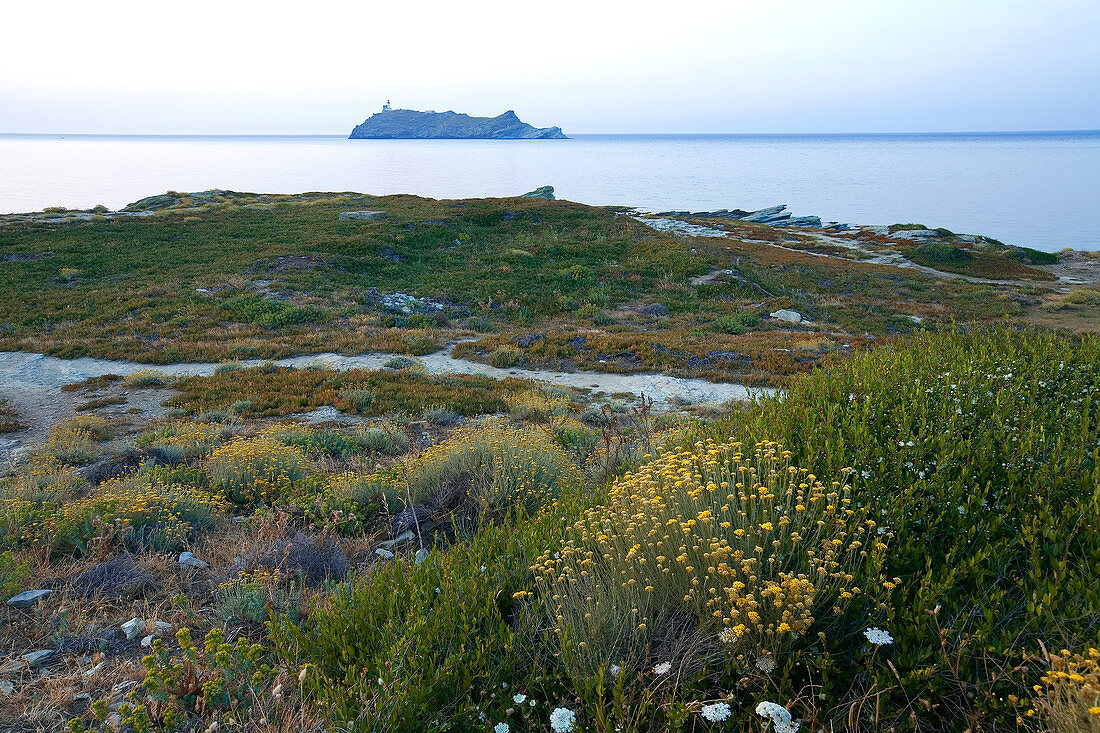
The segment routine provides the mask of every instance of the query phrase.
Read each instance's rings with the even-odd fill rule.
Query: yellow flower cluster
[[[709,441],[669,452],[621,478],[612,486],[608,504],[590,510],[573,525],[561,550],[544,552],[533,567],[563,644],[572,655],[594,667],[626,653],[624,640],[640,648],[644,643],[646,629],[688,613],[700,633],[719,639],[732,654],[774,653],[807,632],[820,612],[840,612],[847,601],[861,593],[855,578],[873,576],[886,548],[876,533],[876,524],[852,507],[849,487],[838,482],[827,485],[806,471],[789,465],[790,454],[774,443],[759,443],[747,461],[739,443],[718,444]]]
[[[538,428],[513,428],[494,421],[457,429],[448,440],[423,452],[409,468],[408,477],[414,500],[439,492],[459,481],[468,485],[465,492],[483,509],[505,511],[521,508],[529,514],[536,512],[553,501],[562,489],[577,485],[579,478],[575,464],[546,431]]]
[[[544,421],[553,416],[565,416],[571,408],[571,402],[567,397],[549,394],[541,390],[525,390],[525,391],[506,397],[506,402],[512,415],[520,418],[540,421]]]
[[[171,454],[176,459],[201,456],[226,435],[225,427],[212,423],[186,422],[177,422],[168,424],[151,433],[147,433],[138,440],[140,444],[159,449]]]
[[[306,475],[308,468],[307,460],[298,449],[268,437],[259,437],[250,439],[237,438],[213,450],[206,461],[206,469],[211,478],[211,485],[222,491],[229,500],[241,505],[248,505],[273,502],[296,480]]]
[[[1085,654],[1073,654],[1066,649],[1050,657],[1050,669],[1041,679],[1042,684],[1034,687],[1039,696],[1032,705],[1046,721],[1050,730],[1064,731],[1068,733],[1100,733],[1100,650],[1091,647]]]
[[[151,481],[144,473],[105,481],[89,498],[65,505],[42,521],[39,526],[31,528],[38,541],[43,541],[54,549],[67,550],[81,547],[97,532],[93,521],[97,518],[119,529],[124,540],[147,541],[161,547],[176,547],[184,543],[193,531],[224,517],[228,509],[226,502],[195,487]],[[137,536],[144,532],[150,536]]]

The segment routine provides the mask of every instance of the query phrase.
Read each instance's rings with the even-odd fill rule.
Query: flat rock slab
[[[55,658],[57,654],[56,650],[50,649],[39,650],[23,655],[21,658],[33,667],[36,666],[44,666],[50,663]]]
[[[339,213],[339,221],[356,220],[377,221],[387,218],[388,214],[386,211],[347,211]]]
[[[7,601],[7,605],[16,608],[27,608],[32,606],[49,596],[54,591],[47,589],[26,591],[14,596]]]

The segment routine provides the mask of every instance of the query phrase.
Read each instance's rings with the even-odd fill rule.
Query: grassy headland
[[[619,210],[523,199],[450,201],[334,194],[291,197],[219,194],[197,201],[169,195],[162,215],[55,224],[25,222],[1,226],[3,347],[148,360],[232,359],[334,350],[419,353],[462,337],[464,353],[499,365],[538,364],[783,382],[783,394],[746,403],[649,405],[634,398],[547,387],[527,380],[429,374],[417,360],[398,356],[382,371],[222,366],[211,376],[174,379],[153,370],[88,379],[65,388],[82,406],[24,453],[0,481],[0,593],[51,592],[3,610],[0,727],[15,731],[407,731],[444,730],[649,732],[731,730],[1093,731],[1100,717],[1100,340],[1093,334],[1025,326],[1039,320],[1088,332],[1100,311],[1094,288],[1050,280],[1053,266],[978,247],[981,257],[1011,260],[993,283],[867,260],[887,252],[907,257],[905,243],[782,230],[727,220],[731,238],[684,238],[653,231]],[[339,211],[387,210],[383,221],[339,221]],[[151,394],[168,403],[152,418],[138,408]],[[768,316],[782,307],[806,316],[799,324]]]

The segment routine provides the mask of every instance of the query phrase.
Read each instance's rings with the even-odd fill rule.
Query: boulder
[[[120,628],[127,640],[132,640],[143,634],[145,630],[145,622],[137,616],[122,624]]]
[[[374,553],[383,560],[393,560],[395,556],[393,552],[389,550],[382,548],[377,548]]]
[[[782,321],[797,324],[803,322],[805,319],[803,315],[796,311],[785,309],[781,309],[769,314],[772,318]]]
[[[12,597],[7,601],[7,605],[14,608],[29,608],[50,595],[53,591],[49,589],[41,589],[37,590],[26,591]]]
[[[347,211],[340,212],[338,217],[340,221],[356,220],[373,221],[378,221],[387,218],[388,214],[386,211]]]
[[[401,535],[406,532],[414,532],[421,525],[426,523],[429,519],[431,513],[430,510],[423,506],[414,506],[404,510],[391,518],[391,529],[395,537]]]
[[[37,667],[46,666],[52,662],[57,655],[56,650],[50,649],[39,650],[22,655],[21,659],[25,661],[32,667]]]
[[[207,563],[197,558],[190,552],[184,552],[178,557],[178,564],[199,569],[205,569],[209,567]]]

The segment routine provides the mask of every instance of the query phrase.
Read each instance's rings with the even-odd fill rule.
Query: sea
[[[824,220],[855,224],[920,223],[1049,251],[1066,248],[1100,251],[1100,131],[1024,133],[737,135],[576,135],[567,140],[349,140],[342,136],[219,136],[0,134],[0,213],[35,211],[51,205],[85,209],[101,203],[112,209],[165,190],[192,191],[215,188],[253,192],[352,191],[373,194],[409,193],[436,198],[512,196],[549,184],[559,198],[596,205],[624,205],[650,211],[736,208],[752,210],[785,203],[794,215],[818,215]]]

